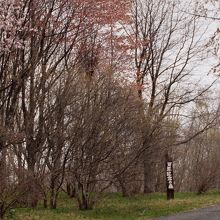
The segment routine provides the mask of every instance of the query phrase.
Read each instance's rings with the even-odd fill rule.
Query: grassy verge
[[[6,219],[27,220],[92,220],[96,219],[103,220],[146,220],[150,219],[154,217],[163,216],[184,211],[212,205],[216,204],[220,204],[220,191],[212,191],[200,196],[193,193],[176,193],[176,199],[172,201],[166,201],[165,194],[157,193],[149,195],[140,195],[128,198],[124,198],[118,194],[113,194],[109,195],[100,202],[93,210],[85,211],[80,211],[77,209],[77,205],[75,201],[68,198],[66,195],[62,194],[59,199],[58,208],[55,210],[45,209],[40,206],[36,209],[32,209],[22,208],[12,210],[9,214]]]

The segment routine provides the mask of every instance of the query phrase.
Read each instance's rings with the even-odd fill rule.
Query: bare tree
[[[70,105],[68,117],[71,123],[69,123],[68,132],[69,136],[68,141],[71,148],[71,158],[69,162],[68,175],[75,189],[76,196],[80,209],[91,209],[103,191],[110,187],[115,180],[118,170],[123,168],[114,169],[114,164],[127,159],[133,150],[132,149],[132,145],[133,141],[127,140],[126,146],[122,141],[122,137],[125,141],[126,131],[129,131],[133,138],[134,129],[130,126],[134,125],[135,115],[137,113],[136,106],[132,103],[134,98],[132,94],[129,90],[124,91],[124,88],[120,87],[112,76],[97,75],[94,76],[92,81],[88,82],[86,78],[81,78],[75,87],[76,91],[75,98],[76,102]]]
[[[207,88],[200,90],[198,86],[198,82],[192,81],[193,68],[197,64],[197,60],[200,56],[204,46],[201,41],[201,31],[199,32],[200,25],[196,16],[188,14],[178,9],[184,7],[180,1],[162,1],[158,0],[152,1],[137,1],[134,2],[132,14],[133,16],[133,26],[127,28],[128,35],[132,40],[135,49],[133,50],[134,58],[135,74],[138,94],[144,103],[141,113],[142,117],[144,115],[146,122],[143,131],[143,150],[145,154],[144,164],[145,168],[145,183],[144,192],[152,192],[152,187],[150,182],[152,171],[153,153],[157,153],[156,146],[160,144],[155,141],[162,130],[163,121],[182,106],[194,101],[207,90]]]
[[[219,151],[218,147],[219,143],[219,129],[217,123],[217,117],[211,128],[207,130],[202,133],[189,142],[177,148],[175,153],[176,155],[176,169],[178,173],[176,175],[176,179],[178,186],[179,190],[186,190],[195,191],[199,194],[205,192],[209,189],[218,186],[219,182],[219,174],[218,170],[219,162]],[[198,131],[216,114],[216,110],[209,107],[210,102],[204,101],[198,101],[195,108],[192,110],[189,125],[183,129],[185,136],[188,136]]]

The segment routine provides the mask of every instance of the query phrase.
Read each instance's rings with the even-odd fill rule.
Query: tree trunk
[[[57,207],[57,196],[55,195],[54,194],[52,198],[51,196],[50,203],[50,208],[52,209],[56,209]]]
[[[151,193],[153,192],[152,185],[152,162],[151,164],[149,159],[145,154],[144,163],[144,193],[149,194],[147,193]]]
[[[89,199],[87,191],[86,193],[85,191],[82,184],[80,183],[76,183],[75,187],[76,191],[76,196],[78,203],[79,209],[82,210],[89,210],[93,209],[94,202],[90,200]]]
[[[128,197],[129,195],[129,194],[125,186],[123,185],[125,184],[121,185],[122,191],[122,196],[124,197]]]
[[[48,206],[47,203],[47,199],[45,197],[43,201],[44,206],[45,210]]]
[[[56,209],[57,205],[57,193],[55,191],[55,180],[53,176],[52,175],[51,180],[50,191],[51,189],[50,198],[50,208],[52,209]]]
[[[27,161],[28,165],[28,167],[29,175],[25,178],[28,178],[28,185],[27,202],[27,206],[32,208],[36,208],[38,203],[38,197],[39,193],[37,189],[37,185],[35,175],[35,161],[33,157],[29,157]]]
[[[83,193],[82,197],[79,202],[79,209],[82,210],[92,210],[93,208],[93,203],[88,200],[84,194]]]
[[[125,185],[125,180],[124,180],[122,176],[122,178],[120,177],[119,176],[118,181],[122,194],[123,197],[128,197],[129,195],[128,191]]]
[[[3,202],[0,206],[0,220],[3,220],[5,213],[5,209],[4,204]]]
[[[77,195],[74,194],[76,194],[75,189],[70,183],[67,183],[67,194],[72,198],[73,198]]]

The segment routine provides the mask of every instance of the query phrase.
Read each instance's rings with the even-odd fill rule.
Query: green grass
[[[165,194],[159,193],[148,195],[140,195],[128,198],[124,198],[119,194],[115,193],[109,195],[100,202],[93,210],[85,211],[78,211],[76,202],[72,199],[69,199],[66,195],[62,194],[59,199],[58,208],[55,210],[45,209],[40,206],[36,209],[21,208],[15,209],[11,211],[6,219],[27,220],[93,220],[97,219],[102,220],[147,220],[153,217],[163,216],[188,210],[192,210],[198,208],[212,205],[216,204],[220,204],[220,191],[212,191],[199,196],[193,193],[176,193],[176,198],[172,201],[167,201]]]

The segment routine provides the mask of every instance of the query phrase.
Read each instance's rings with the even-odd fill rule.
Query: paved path
[[[166,217],[162,217],[154,219],[155,220],[220,220],[220,205],[216,206],[214,206],[206,208],[200,209],[193,211],[181,213],[173,216]]]

